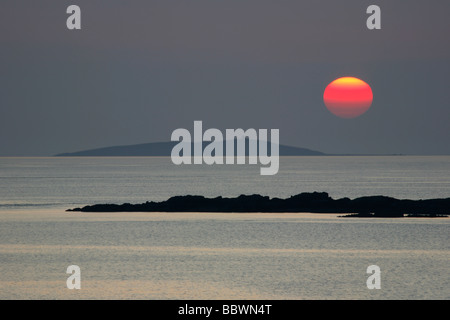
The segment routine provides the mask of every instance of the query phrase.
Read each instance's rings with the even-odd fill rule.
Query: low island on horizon
[[[88,156],[101,157],[105,157],[109,156],[116,157],[126,156],[130,157],[143,156],[164,156],[171,157],[172,148],[179,143],[176,141],[170,141],[168,142],[157,142],[129,145],[116,146],[93,149],[75,152],[63,153],[53,155],[56,157],[84,157]],[[279,144],[279,156],[320,156],[329,155],[322,152],[305,148],[290,146]],[[208,143],[206,142],[202,142],[202,151]],[[248,157],[248,148],[245,149],[246,155]],[[194,144],[192,141],[191,146],[193,150]],[[235,155],[237,151],[235,144]]]
[[[175,141],[169,141],[165,142],[156,142],[128,145],[121,145],[84,150],[80,151],[59,153],[51,156],[55,157],[142,157],[170,157],[172,149],[179,142]],[[401,153],[327,153],[307,148],[289,145],[279,144],[279,156],[401,156],[406,155]],[[202,142],[202,151],[208,143],[209,142]],[[245,150],[246,156],[249,156],[248,149],[246,146]],[[194,145],[195,144],[191,143],[192,150]],[[235,155],[237,151],[235,144]],[[247,139],[245,144],[248,144]]]
[[[98,204],[85,206],[81,208],[67,209],[66,212],[199,212],[272,213],[322,213],[347,214],[343,217],[386,217],[390,218],[399,217],[447,217],[450,212],[450,198],[418,200],[400,199],[384,196],[366,196],[353,199],[343,198],[335,200],[325,192],[300,193],[285,199],[273,198],[256,194],[252,195],[243,195],[233,198],[218,197],[212,198],[207,198],[203,196],[188,195],[172,197],[165,201],[159,202],[147,202],[139,204]]]

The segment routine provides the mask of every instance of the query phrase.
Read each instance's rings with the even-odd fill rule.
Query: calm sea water
[[[259,166],[173,166],[168,158],[0,158],[0,299],[450,299],[449,260],[449,218],[357,219],[318,214],[148,213],[65,213],[65,209],[87,204],[158,201],[180,194],[196,194],[208,196],[232,196],[257,193],[270,196],[287,197],[301,192],[326,191],[334,198],[381,194],[401,198],[416,199],[450,197],[450,157],[302,157],[282,158],[278,176],[259,176]],[[76,264],[81,268],[81,290],[66,289],[66,267]],[[366,285],[368,265],[378,265],[381,270],[381,289],[369,290]]]
[[[237,196],[241,194],[259,194],[274,197],[287,197],[303,192],[326,191],[334,198],[380,195],[412,199],[450,197],[450,156],[428,157],[395,156],[390,157],[281,157],[279,174],[272,176],[260,176],[259,171],[260,165],[192,165],[176,166],[166,157],[140,158],[0,158],[0,209],[8,209],[30,207],[69,207],[98,203],[120,203],[127,202],[136,203],[167,200],[170,196],[192,194],[208,196]]]

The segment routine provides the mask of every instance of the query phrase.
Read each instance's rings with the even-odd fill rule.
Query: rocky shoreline
[[[227,198],[221,197],[211,198],[189,195],[172,197],[165,201],[159,202],[147,202],[140,204],[98,204],[65,210],[69,212],[262,212],[270,212],[275,213],[290,212],[335,213],[348,214],[343,217],[447,217],[450,213],[450,198],[419,200],[398,199],[384,196],[369,196],[352,199],[346,198],[334,199],[324,192],[315,192],[311,193],[303,193],[283,199],[259,195],[243,195],[233,198]]]

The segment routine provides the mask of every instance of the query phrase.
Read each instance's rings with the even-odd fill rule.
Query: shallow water
[[[450,283],[448,275],[449,251],[448,238],[449,220],[424,218],[378,219],[339,218],[335,215],[307,214],[160,213],[66,213],[56,210],[32,213],[5,212],[0,215],[1,299],[446,299],[450,298]],[[66,267],[74,264],[81,268],[81,290],[69,290],[66,286]],[[378,265],[381,270],[381,289],[369,290],[366,285],[368,265]]]
[[[161,201],[176,195],[195,194],[213,197],[256,193],[273,197],[287,197],[303,192],[326,191],[334,198],[379,195],[413,199],[450,197],[450,157],[291,157],[281,158],[279,174],[272,176],[259,176],[259,166],[175,166],[166,158],[0,158],[0,299],[450,299],[449,262],[449,218],[403,218],[399,219],[343,218],[328,214],[210,213],[68,213],[64,209],[96,203],[111,203]],[[78,265],[81,269],[81,290],[69,290],[66,286],[68,265]],[[381,289],[368,290],[366,281],[369,276],[366,272],[369,265],[378,265],[381,270]]]

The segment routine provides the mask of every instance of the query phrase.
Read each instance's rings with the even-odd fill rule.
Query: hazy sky
[[[204,128],[253,128],[280,129],[280,143],[332,153],[450,154],[450,0],[398,0],[394,1],[332,0],[287,1],[281,0],[193,0],[125,1],[108,0],[40,1],[1,0],[0,8],[0,156],[48,155],[107,146],[168,141],[173,130],[180,128],[193,130],[193,120],[202,120]],[[368,112],[356,119],[341,119],[330,113],[323,103],[322,94],[328,83],[341,76],[356,76],[370,84],[375,99]],[[82,30],[69,31],[66,27],[67,7],[72,4],[80,5]],[[371,3],[381,6],[382,30],[368,30],[366,9]]]

